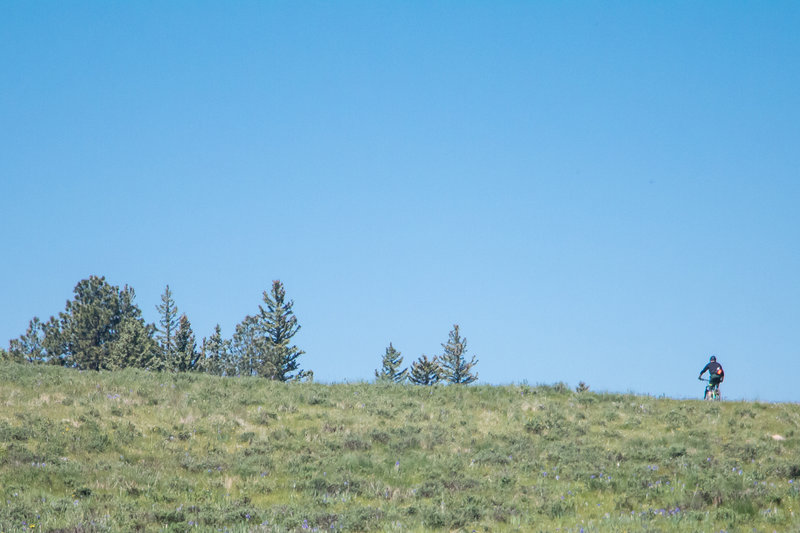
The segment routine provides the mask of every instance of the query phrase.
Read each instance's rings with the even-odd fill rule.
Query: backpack
[[[715,361],[711,361],[707,366],[707,371],[708,369],[710,379],[721,382],[724,380],[724,371],[719,363]]]

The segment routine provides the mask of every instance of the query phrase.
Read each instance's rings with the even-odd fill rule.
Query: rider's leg
[[[717,400],[721,397],[720,390],[719,385],[720,387],[721,380],[716,376],[712,376],[709,382],[709,386],[714,390]]]

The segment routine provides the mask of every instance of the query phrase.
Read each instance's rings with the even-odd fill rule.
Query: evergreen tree
[[[467,346],[467,342],[466,338],[462,338],[459,333],[459,325],[454,325],[449,335],[449,339],[447,343],[442,345],[444,352],[440,358],[442,371],[441,376],[443,379],[452,384],[468,384],[478,380],[478,375],[471,372],[472,368],[479,362],[473,357],[468,363],[466,358]]]
[[[172,297],[172,292],[167,284],[165,290],[161,297],[162,304],[155,306],[160,316],[158,334],[158,339],[161,350],[161,361],[158,368],[167,370],[172,369],[175,364],[175,335],[179,326],[178,309]]]
[[[0,347],[0,363],[7,362],[15,362],[19,363],[24,360],[15,356],[10,352]]]
[[[103,367],[110,369],[114,358],[111,354],[128,354],[129,359],[123,362],[124,367],[152,368],[157,360],[157,345],[154,339],[155,325],[145,323],[141,311],[135,303],[135,292],[133,288],[126,285],[119,289],[115,286],[111,287],[118,297],[116,313],[113,319],[114,327],[109,352],[109,364]]]
[[[381,369],[375,371],[375,376],[378,382],[391,383],[402,383],[408,378],[408,369],[399,370],[403,360],[401,353],[395,350],[391,342],[387,348],[382,359],[382,365]]]
[[[118,289],[108,284],[103,277],[92,276],[79,282],[74,291],[75,296],[72,301],[68,301],[62,319],[62,326],[65,334],[69,363],[81,369],[100,370],[105,368],[112,341],[113,341],[120,321],[119,310],[119,296]]]
[[[141,311],[134,302],[135,298],[135,292],[132,287],[125,285],[123,288],[118,290],[118,299],[119,297],[118,310],[119,320],[121,321],[127,318],[138,320],[142,320]],[[113,287],[115,291],[117,291],[117,287]]]
[[[274,368],[270,361],[271,350],[262,326],[258,318],[248,315],[241,323],[237,324],[230,342],[231,364],[228,369],[234,373],[227,375],[237,375],[248,376],[259,375],[270,377],[274,374]]]
[[[159,348],[153,337],[155,326],[145,324],[143,320],[126,317],[121,322],[119,327],[118,338],[112,343],[109,354],[109,359],[105,367],[112,370],[130,367],[149,369],[158,362],[158,354]]]
[[[195,336],[192,330],[190,322],[184,313],[179,320],[179,325],[175,337],[175,355],[173,359],[173,371],[184,372],[198,369],[197,366],[201,355],[197,350]]]
[[[43,346],[47,354],[48,363],[62,366],[67,364],[66,357],[67,349],[64,335],[61,326],[61,320],[51,316],[48,322],[43,324]]]
[[[29,323],[26,333],[18,338],[10,341],[9,346],[10,357],[15,360],[31,362],[42,362],[47,360],[46,352],[44,344],[44,325],[38,317],[34,317]]]
[[[278,280],[274,280],[270,294],[264,291],[263,296],[264,306],[259,306],[259,323],[268,342],[263,366],[260,370],[260,375],[281,381],[287,381],[304,377],[305,373],[300,370],[298,360],[299,356],[305,353],[296,346],[289,343],[300,328],[296,317],[293,312],[293,300],[286,300],[284,285]]]
[[[441,368],[437,357],[435,356],[430,361],[424,353],[418,360],[412,363],[409,375],[409,381],[414,384],[421,385],[433,385],[439,382],[441,377]]]
[[[226,375],[235,375],[235,367],[233,367],[228,347],[228,343],[222,338],[220,325],[218,323],[211,337],[207,339],[204,338],[202,344],[202,353],[203,351],[202,364],[203,370],[209,374],[221,376]]]
[[[240,375],[256,375],[281,381],[295,380],[309,377],[311,373],[300,371],[298,359],[304,352],[289,342],[300,328],[292,309],[294,303],[290,300],[286,300],[285,291],[281,282],[277,280],[273,282],[271,292],[263,291],[263,305],[259,305],[259,313],[255,316],[247,316],[236,328],[229,345],[231,357]]]
[[[67,302],[66,309],[62,319],[62,327],[65,333],[69,364],[81,369],[98,370],[103,369],[117,325],[118,297],[114,287],[108,284],[104,278],[92,276],[88,279],[80,281],[74,290],[75,298]]]
[[[44,328],[44,338],[42,342],[50,357],[63,364],[81,369],[96,370],[107,369],[112,366],[118,367],[123,364],[118,360],[111,361],[110,355],[113,345],[119,340],[122,322],[128,320],[143,323],[140,309],[134,304],[135,292],[126,285],[122,290],[107,283],[104,277],[91,276],[77,284],[74,290],[74,299],[67,302],[65,310],[59,314],[59,319],[52,318]],[[149,328],[144,328],[148,338],[153,334]],[[141,347],[128,347],[134,352]],[[140,339],[136,335],[127,337],[131,339]],[[118,349],[117,356],[123,352]],[[129,329],[136,327],[129,324]]]

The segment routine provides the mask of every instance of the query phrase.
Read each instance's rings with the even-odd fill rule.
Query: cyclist
[[[719,391],[719,384],[723,382],[724,378],[724,372],[722,366],[718,363],[715,355],[711,355],[709,362],[701,371],[698,379],[702,379],[703,374],[707,371],[709,372],[709,389]]]

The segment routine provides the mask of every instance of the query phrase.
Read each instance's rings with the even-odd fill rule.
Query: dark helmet
[[[710,362],[716,362],[717,359],[715,355],[712,355],[710,358]]]

